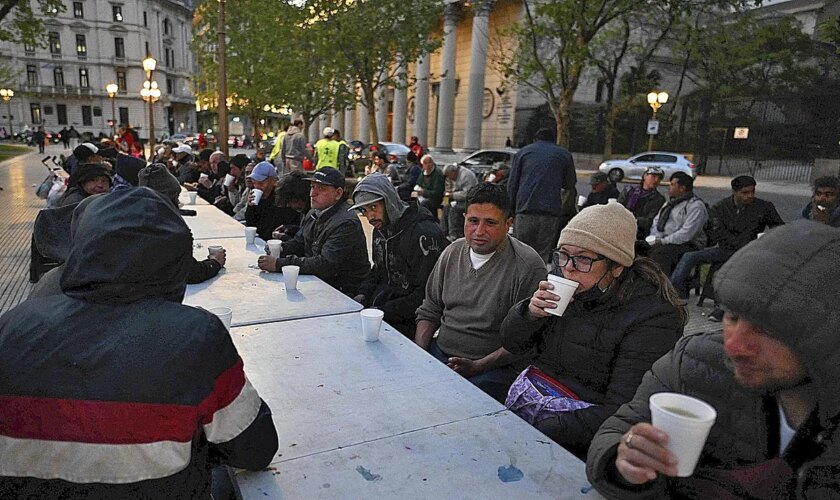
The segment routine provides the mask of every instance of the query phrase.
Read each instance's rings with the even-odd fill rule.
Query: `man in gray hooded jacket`
[[[416,204],[403,202],[387,176],[376,172],[362,179],[353,193],[353,209],[358,209],[374,228],[372,245],[374,265],[371,272],[363,283],[355,299],[367,307],[375,307],[384,311],[384,320],[412,339],[415,329],[415,312],[424,299],[426,282],[446,242],[443,233],[428,210]]]

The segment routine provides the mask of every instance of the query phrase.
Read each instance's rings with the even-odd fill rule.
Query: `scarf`
[[[659,213],[659,218],[657,224],[657,229],[660,233],[664,232],[666,224],[675,206],[683,202],[686,202],[694,197],[694,193],[690,192],[682,196],[670,199],[669,201],[665,203]]]
[[[632,212],[640,200],[648,197],[652,195],[656,190],[655,188],[651,190],[644,190],[641,185],[635,186],[628,187],[627,191],[626,208]]]

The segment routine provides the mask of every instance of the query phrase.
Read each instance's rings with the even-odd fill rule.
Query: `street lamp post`
[[[116,138],[116,131],[115,108],[115,97],[119,89],[118,85],[114,83],[110,83],[106,85],[106,91],[111,101],[112,115],[112,139]]]
[[[663,91],[658,92],[654,91],[647,94],[647,100],[652,109],[653,109],[652,122],[655,122],[656,118],[656,114],[660,107],[667,102],[669,95],[667,92]],[[648,151],[653,150],[653,141],[655,133],[649,133]],[[656,132],[658,132],[658,122],[656,125]]]
[[[6,102],[7,106],[8,115],[9,123],[9,137],[11,138],[13,137],[12,116],[10,100],[14,95],[14,91],[11,89],[4,88],[0,90],[0,97],[2,97],[2,100]]]
[[[149,134],[150,156],[153,154],[155,146],[154,117],[154,103],[160,98],[160,91],[156,82],[152,81],[152,75],[156,67],[156,60],[150,55],[149,55],[141,62],[146,73],[146,80],[144,83],[144,89],[140,92],[143,99],[149,103]]]

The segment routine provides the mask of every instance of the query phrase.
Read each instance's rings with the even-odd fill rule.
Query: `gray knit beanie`
[[[138,178],[139,186],[145,186],[156,191],[173,202],[176,207],[178,206],[178,199],[181,192],[181,187],[178,181],[163,164],[156,163],[147,166],[140,170],[138,174]]]
[[[577,246],[601,255],[623,266],[630,267],[635,259],[635,243],[637,226],[634,215],[618,202],[611,202],[605,205],[596,205],[585,208],[573,218],[562,231],[557,246],[565,244]]]

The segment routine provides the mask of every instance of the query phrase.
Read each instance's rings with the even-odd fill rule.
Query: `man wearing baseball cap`
[[[637,226],[637,240],[642,240],[649,235],[653,220],[666,200],[664,196],[656,188],[664,177],[664,171],[658,167],[648,167],[644,174],[641,183],[626,186],[623,191],[618,197],[618,202],[627,208],[635,217]]]
[[[300,274],[310,274],[315,275],[350,297],[355,297],[370,269],[364,233],[358,216],[347,208],[345,192],[345,177],[333,167],[324,167],[307,180],[311,182],[310,197],[312,208],[304,218],[301,228],[292,239],[283,243],[280,256],[266,255],[258,257],[259,268],[271,272],[279,272],[284,265],[300,266]],[[252,174],[257,173],[259,164]]]
[[[580,208],[586,208],[595,205],[600,205],[607,204],[610,199],[617,199],[620,194],[614,184],[610,182],[607,174],[600,172],[596,172],[591,175],[589,182],[591,187],[591,191],[587,198],[586,202]]]
[[[247,177],[251,182],[253,187],[248,194],[247,205],[245,212],[245,226],[256,227],[258,236],[266,241],[270,239],[273,229],[286,222],[276,203],[274,191],[278,180],[277,173],[273,165],[266,161],[258,163]]]
[[[373,227],[373,268],[354,299],[367,307],[376,307],[385,313],[385,321],[413,340],[415,329],[415,311],[423,302],[427,280],[446,242],[441,229],[429,211],[415,203],[408,203],[401,201],[396,189],[386,175],[374,173],[361,180],[353,193],[353,205],[350,209],[359,211]]]

